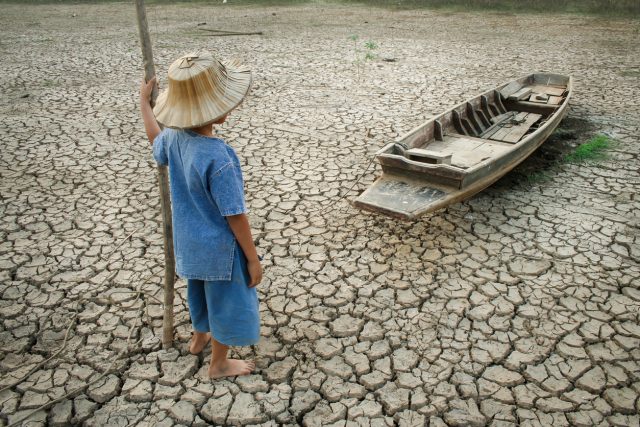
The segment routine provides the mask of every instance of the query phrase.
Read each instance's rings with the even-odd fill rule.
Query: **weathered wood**
[[[165,264],[164,285],[164,304],[163,327],[163,336],[162,340],[164,348],[169,348],[173,346],[173,335],[174,315],[173,311],[174,299],[175,269],[175,263],[173,241],[172,222],[168,170],[166,166],[158,166],[157,171],[163,223],[163,237]],[[141,48],[145,73],[145,80],[149,81],[156,74],[153,59],[152,47],[148,29],[144,0],[135,0]],[[152,90],[151,105],[154,106],[157,95],[157,86]]]
[[[506,101],[505,105],[507,109],[513,110],[546,115],[553,114],[556,109],[556,106],[547,104],[544,104],[526,101]]]
[[[545,94],[535,93],[533,93],[529,96],[528,101],[546,104],[547,103],[549,99],[549,95]]]
[[[511,95],[507,97],[508,98],[506,99],[518,101],[516,100],[522,100],[529,97],[529,96],[532,92],[531,88],[525,87],[524,87],[519,90]]]
[[[202,36],[216,37],[235,36],[242,36],[257,35],[261,35],[264,33],[260,32],[248,32],[244,33],[238,32],[231,32],[229,33],[223,33],[203,34],[199,34]]]
[[[202,28],[197,28],[198,30],[216,33],[225,34],[245,35],[248,34],[262,34],[262,31],[250,32],[242,32],[227,30],[216,29]]]
[[[519,141],[527,132],[536,121],[542,117],[540,114],[528,113],[528,114],[524,122],[519,124],[512,127],[510,132],[501,140],[505,142],[510,142],[514,143]]]
[[[512,82],[511,82],[505,86],[500,90],[500,94],[503,98],[507,99],[508,98],[513,94],[520,90],[522,88],[522,84],[518,81],[514,81]]]
[[[405,152],[411,160],[423,161],[427,163],[436,164],[451,164],[451,160],[452,154],[418,148],[413,148]]]
[[[442,140],[443,138],[443,131],[441,122],[437,120],[434,120],[434,139],[438,140]]]
[[[538,84],[533,84],[535,85],[530,86],[532,92],[546,94],[552,96],[560,96],[564,93],[565,89],[564,87],[556,87]]]
[[[476,135],[481,134],[484,129],[481,122],[476,115],[472,104],[467,101],[466,108],[466,114],[468,119],[474,130],[473,134]]]
[[[557,105],[561,103],[563,98],[560,96],[549,96],[549,99],[547,103],[550,105]]]

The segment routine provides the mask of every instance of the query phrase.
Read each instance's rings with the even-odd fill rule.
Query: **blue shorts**
[[[245,346],[257,344],[260,336],[259,305],[256,288],[249,288],[250,278],[248,273],[246,257],[240,247],[236,245],[232,273],[231,281],[206,281],[194,279],[187,279],[187,297],[189,309],[194,330],[198,332],[210,332],[213,338],[220,343],[229,346]]]

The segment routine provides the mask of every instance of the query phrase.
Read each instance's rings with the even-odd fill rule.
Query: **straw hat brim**
[[[215,122],[239,106],[246,96],[251,87],[252,79],[250,70],[236,59],[219,63],[224,67],[223,74],[213,76],[215,86],[214,90],[210,85],[195,81],[195,87],[190,87],[186,93],[181,93],[173,87],[170,80],[169,87],[159,95],[153,110],[158,122],[166,127],[183,129],[196,128]]]

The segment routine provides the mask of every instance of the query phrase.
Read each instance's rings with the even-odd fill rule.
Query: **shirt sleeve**
[[[240,169],[232,163],[227,163],[217,171],[211,175],[209,181],[211,194],[222,216],[231,216],[246,213],[242,174]]]
[[[153,142],[152,146],[154,158],[159,166],[164,166],[168,165],[168,158],[166,152],[166,129],[161,132],[161,133],[157,135]]]

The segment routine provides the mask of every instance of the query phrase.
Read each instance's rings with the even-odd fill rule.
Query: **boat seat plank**
[[[527,101],[541,103],[545,104],[549,102],[550,95],[537,93],[532,93]]]
[[[511,144],[498,143],[488,140],[460,135],[445,135],[442,141],[434,141],[428,144],[426,148],[430,151],[438,151],[442,153],[451,155],[451,165],[457,167],[467,169],[489,158],[494,157],[511,148]]]
[[[428,150],[420,148],[413,148],[406,151],[406,153],[410,159],[415,160],[436,164],[451,164],[451,159],[452,155],[438,151]]]
[[[553,105],[557,105],[561,103],[563,98],[560,96],[550,96],[549,99],[548,104]]]
[[[504,98],[506,99],[513,94],[522,88],[522,84],[516,81],[513,81],[500,90],[500,95]]]
[[[511,111],[503,114],[501,114],[492,118],[491,121],[493,124],[497,124],[502,122],[515,116],[516,113]]]
[[[532,92],[531,88],[525,87],[523,87],[518,91],[508,97],[507,99],[515,101],[522,100],[529,97],[530,96]]]
[[[552,96],[560,96],[564,93],[565,89],[564,87],[558,87],[543,85],[536,84],[536,85],[527,86],[535,93],[541,93],[546,94]]]
[[[493,140],[486,138],[478,137],[474,137],[453,133],[449,133],[448,136],[459,138],[464,138],[482,144],[486,143],[505,147],[510,148],[514,145],[513,144],[500,141]]]
[[[494,129],[481,137],[485,138],[489,138],[487,139],[502,141],[509,133],[512,128],[512,121],[517,123],[522,122],[527,118],[528,113],[524,112],[509,112],[504,119],[497,123]]]
[[[503,141],[507,134],[511,131],[512,127],[505,127],[507,126],[499,128],[495,133],[493,133],[490,137],[489,135],[489,139],[501,141]]]

